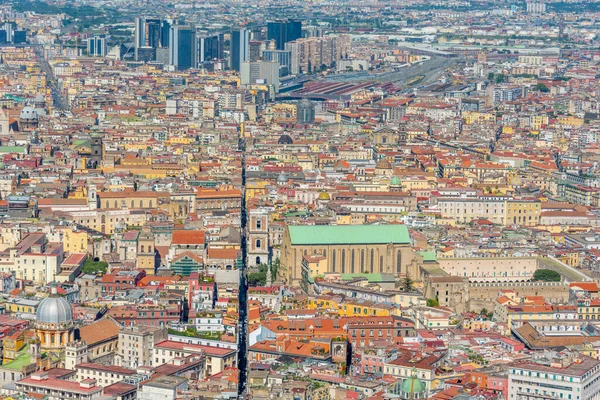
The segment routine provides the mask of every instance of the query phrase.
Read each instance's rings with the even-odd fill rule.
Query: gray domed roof
[[[36,312],[36,319],[38,323],[54,324],[72,322],[72,309],[70,304],[62,297],[53,294],[40,302]]]
[[[20,119],[23,120],[29,120],[38,119],[38,114],[36,110],[32,107],[30,106],[26,106],[21,110],[20,115]]]
[[[293,140],[290,136],[286,134],[282,134],[279,138],[278,140],[278,144],[293,144]]]

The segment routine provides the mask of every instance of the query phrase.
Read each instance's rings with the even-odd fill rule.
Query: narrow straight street
[[[39,60],[40,65],[42,69],[46,75],[47,79],[47,84],[51,91],[54,107],[59,110],[67,110],[68,108],[66,98],[62,94],[58,85],[58,81],[54,75],[51,67],[48,61],[45,57],[44,52],[44,47],[40,45],[33,48]]]
[[[248,317],[247,310],[247,283],[246,236],[247,213],[246,206],[246,173],[245,169],[246,163],[246,143],[244,139],[240,138],[238,144],[238,149],[241,153],[242,194],[241,215],[241,238],[242,260],[242,267],[240,276],[239,295],[239,313],[238,346],[238,364],[239,374],[238,399],[245,399],[247,392],[247,369],[248,367],[247,354]]]

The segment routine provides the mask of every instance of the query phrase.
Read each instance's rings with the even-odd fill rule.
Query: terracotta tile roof
[[[174,230],[172,236],[172,245],[205,245],[205,232],[197,230]]]
[[[84,326],[79,329],[81,340],[85,341],[90,347],[97,343],[100,343],[109,339],[118,337],[121,326],[119,323],[110,318],[104,318],[100,320]]]
[[[235,259],[237,258],[240,251],[239,249],[223,249],[209,248],[208,251],[208,258],[211,259]]]
[[[594,282],[571,282],[570,285],[571,288],[576,287],[580,288],[585,291],[592,292],[598,292],[598,287],[596,283]]]

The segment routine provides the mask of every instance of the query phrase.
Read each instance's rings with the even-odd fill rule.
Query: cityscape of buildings
[[[22,0],[0,4],[0,400],[186,400],[191,399],[382,400],[600,400],[600,2],[589,0],[448,0],[265,2],[88,1]]]

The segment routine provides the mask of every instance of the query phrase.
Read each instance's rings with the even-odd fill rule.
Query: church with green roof
[[[305,271],[311,264],[311,257],[320,257],[320,267],[325,266],[325,271],[319,269],[319,273],[359,274],[363,273],[404,275],[411,264],[414,257],[410,235],[406,226],[399,224],[387,225],[290,225],[285,229],[281,251],[281,276],[286,282],[299,285],[303,277],[303,272],[310,275],[311,271]]]

